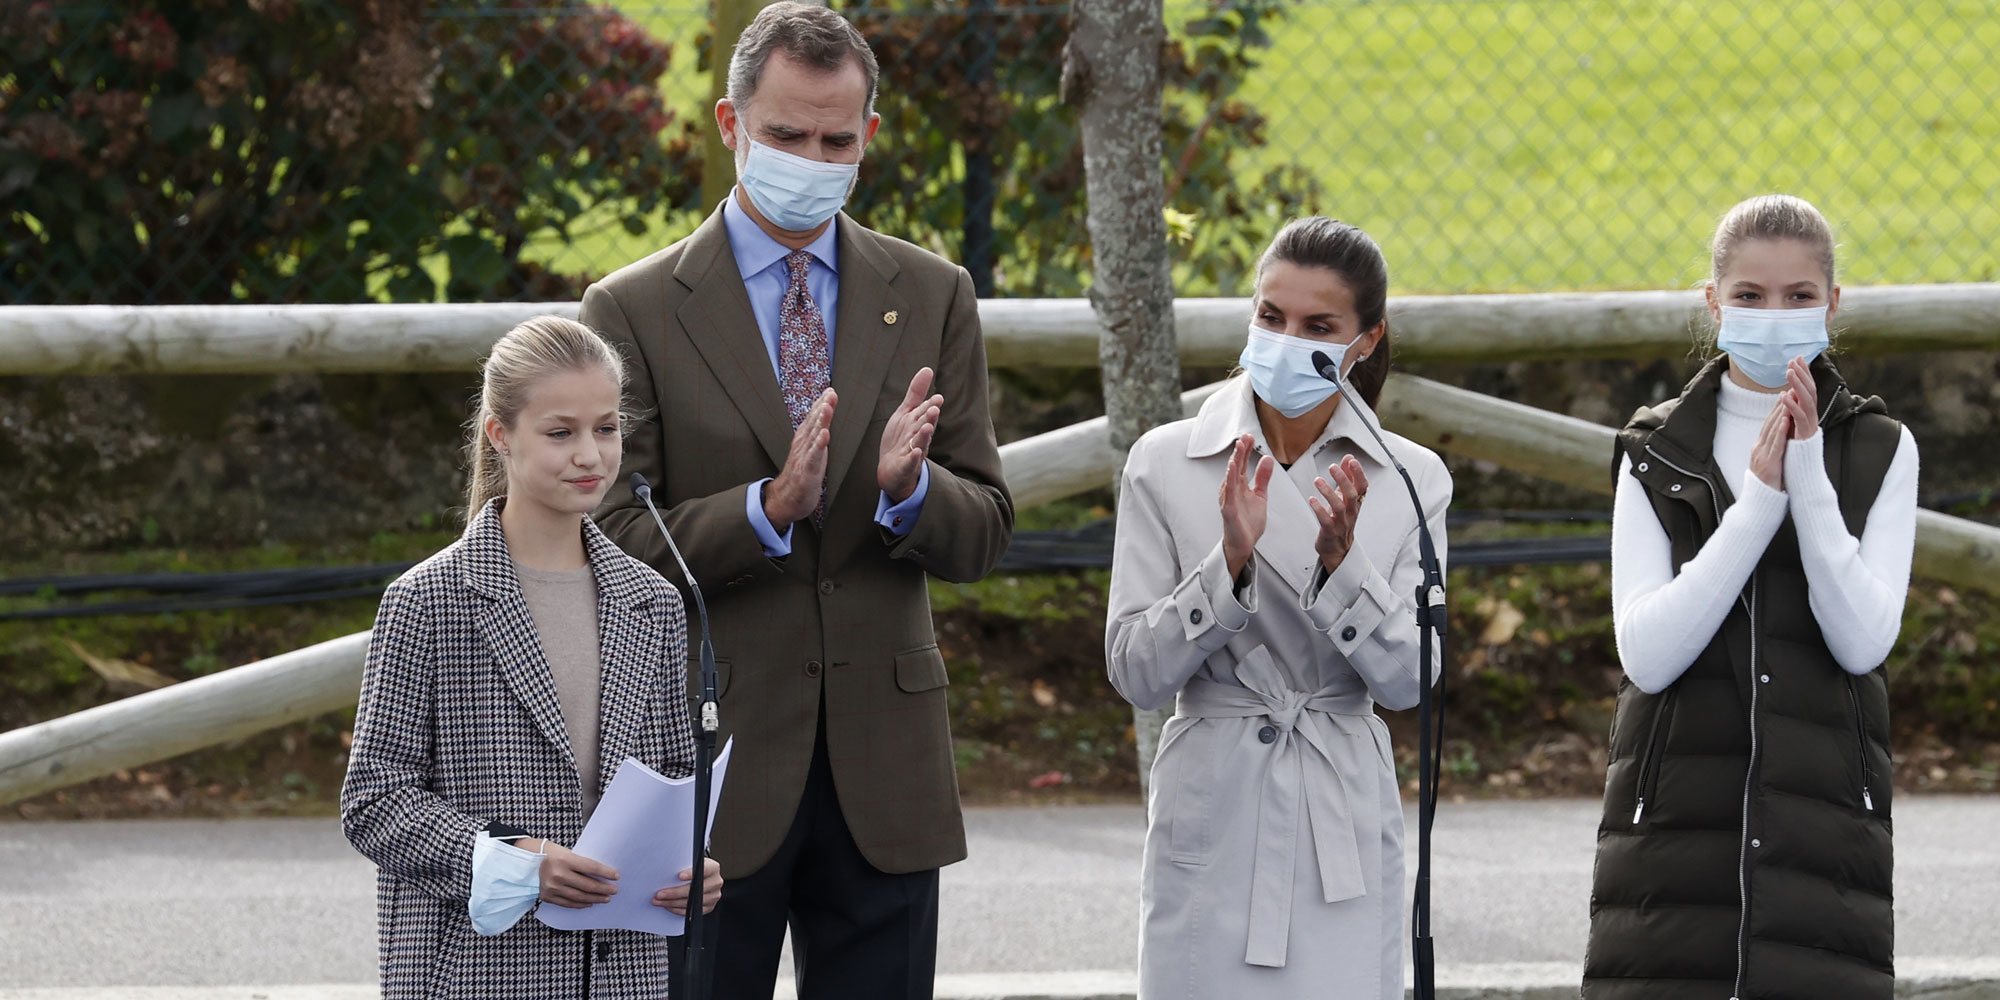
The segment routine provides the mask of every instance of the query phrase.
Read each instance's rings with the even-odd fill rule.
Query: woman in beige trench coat
[[[1372,406],[1387,374],[1386,267],[1374,242],[1357,228],[1315,216],[1288,224],[1263,256],[1241,373],[1205,402],[1197,417],[1153,429],[1130,450],[1120,498],[1107,630],[1107,670],[1120,695],[1144,709],[1174,703],[1153,768],[1142,892],[1140,1000],[1300,998],[1399,1000],[1403,995],[1403,870],[1401,806],[1388,735],[1373,706],[1406,709],[1418,704],[1420,671],[1413,598],[1418,581],[1416,514],[1384,451],[1361,424],[1355,397]],[[1385,430],[1387,445],[1411,472],[1442,559],[1450,477],[1435,453]],[[1347,373],[1338,394],[1311,367],[1313,352],[1326,352]]]

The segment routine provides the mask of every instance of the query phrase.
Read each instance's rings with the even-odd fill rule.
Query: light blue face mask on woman
[[[1786,367],[1793,358],[1816,359],[1829,345],[1826,308],[1782,309],[1763,309],[1723,305],[1716,346],[1729,354],[1745,377],[1765,388],[1780,389],[1787,384]]]
[[[1322,351],[1342,373],[1344,380],[1347,370],[1345,357],[1351,344],[1305,339],[1272,332],[1252,324],[1249,328],[1249,338],[1238,362],[1248,373],[1257,396],[1288,418],[1295,418],[1311,410],[1339,391],[1339,386],[1325,379],[1313,366],[1312,354]]]
[[[482,830],[478,835],[473,848],[471,890],[468,901],[468,914],[477,933],[487,936],[498,935],[511,928],[532,908],[540,893],[539,869],[545,854],[531,853],[497,839]]]
[[[759,212],[777,228],[793,232],[809,231],[828,221],[842,209],[858,175],[858,164],[830,163],[793,155],[750,140],[746,133],[739,132],[739,140],[749,144],[744,164],[739,171],[739,181]]]

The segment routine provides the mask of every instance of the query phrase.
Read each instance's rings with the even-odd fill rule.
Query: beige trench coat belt
[[[1290,929],[1301,800],[1308,811],[1324,898],[1329,904],[1367,894],[1360,863],[1358,839],[1345,786],[1338,774],[1331,741],[1365,733],[1374,705],[1357,677],[1351,690],[1332,687],[1309,693],[1290,689],[1266,648],[1260,646],[1238,663],[1236,671],[1240,686],[1193,678],[1178,696],[1177,713],[1194,718],[1265,718],[1277,733],[1266,758],[1258,814],[1246,964],[1268,967],[1284,967]]]

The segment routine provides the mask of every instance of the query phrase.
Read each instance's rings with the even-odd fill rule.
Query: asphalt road
[[[331,819],[0,824],[0,996],[104,995],[78,987],[351,986],[339,995],[367,996],[375,974],[373,867],[349,848]],[[1136,805],[1037,809],[979,809],[968,812],[972,859],[944,871],[939,973],[968,982],[1038,973],[1129,975],[1135,961],[1143,813]],[[1447,804],[1436,840],[1435,923],[1441,980],[1472,983],[1509,979],[1556,982],[1572,977],[1583,953],[1596,802],[1566,801]],[[2000,979],[2000,798],[1908,798],[1898,799],[1897,869],[1899,968],[1935,974],[1981,969]]]

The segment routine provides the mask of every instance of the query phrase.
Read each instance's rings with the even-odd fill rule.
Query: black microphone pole
[[[708,815],[710,811],[713,768],[719,722],[716,667],[706,608],[702,593],[651,498],[651,488],[642,474],[633,473],[629,479],[634,495],[646,505],[676,561],[696,605],[700,631],[699,657],[701,690],[696,716],[695,810],[694,814],[692,879],[685,928],[687,943],[683,996],[688,1000],[702,1000],[706,995],[701,975],[704,953],[702,898],[704,894]]]
[[[1430,881],[1431,835],[1437,807],[1442,758],[1445,682],[1449,671],[1443,668],[1447,620],[1443,574],[1421,501],[1409,472],[1384,442],[1364,401],[1349,394],[1348,405],[1354,405],[1363,423],[1403,480],[1417,513],[1421,581],[1416,592],[1415,614],[1419,631],[1420,674],[1430,668],[1435,638],[1440,668],[1435,685],[1420,682],[1420,712],[1418,853],[1412,915],[1412,964],[1415,977],[1414,1000],[1435,1000],[1435,959],[1431,930]],[[1314,352],[1310,360],[1324,378],[1345,389],[1338,367],[1325,352]]]

